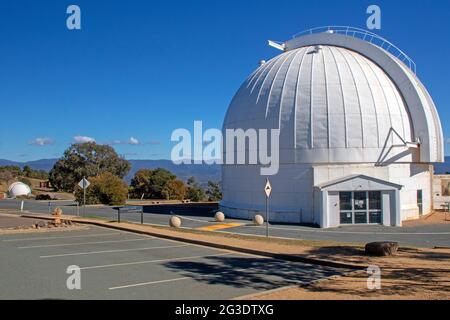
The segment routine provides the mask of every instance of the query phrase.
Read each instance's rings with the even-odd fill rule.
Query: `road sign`
[[[85,214],[86,208],[85,210],[86,202],[86,189],[89,187],[90,183],[84,176],[83,178],[78,184],[79,187],[83,189],[83,212],[84,216]]]
[[[90,183],[84,176],[83,179],[78,183],[79,187],[83,189],[87,189],[89,187]]]
[[[272,189],[270,182],[268,178],[266,178],[266,183],[264,189],[264,191],[266,195],[266,237],[269,237],[269,199]]]
[[[272,189],[269,179],[266,179],[266,183],[264,188],[264,192],[265,192],[267,198],[269,198],[271,193]]]

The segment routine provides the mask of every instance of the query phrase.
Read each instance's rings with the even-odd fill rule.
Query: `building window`
[[[352,210],[352,193],[350,192],[341,192],[339,193],[340,203],[340,210]]]
[[[417,203],[419,210],[419,215],[422,215],[423,213],[423,194],[422,190],[417,190]]]
[[[354,192],[339,192],[340,206],[340,224],[382,224],[382,214],[381,191],[356,191]]]

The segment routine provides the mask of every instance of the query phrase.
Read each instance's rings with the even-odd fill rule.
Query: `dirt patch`
[[[302,287],[290,288],[256,296],[242,298],[260,300],[258,299],[307,300],[413,300],[450,300],[450,287],[449,283],[450,275],[450,270],[434,269],[421,269],[417,270],[409,269],[381,269],[381,289],[368,290],[367,280],[369,275],[364,271],[360,271],[344,276],[337,276],[329,279],[316,282],[308,286]]]
[[[85,229],[87,226],[80,225],[69,220],[63,220],[61,224],[56,224],[52,221],[45,220],[33,218],[29,218],[21,217],[16,215],[8,214],[0,214],[0,234],[24,233],[31,232],[41,231],[56,230],[79,229]]]
[[[406,221],[403,222],[403,226],[408,227],[414,227],[424,225],[448,224],[450,225],[450,213],[446,213],[443,211],[433,211],[433,212],[425,216],[420,217],[419,219]]]

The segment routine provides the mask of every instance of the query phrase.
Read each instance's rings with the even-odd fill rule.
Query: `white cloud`
[[[48,145],[54,143],[53,139],[49,138],[36,138],[28,143],[31,145],[42,146]]]
[[[95,142],[95,139],[91,137],[85,136],[76,136],[72,139],[74,139],[75,143],[82,143]]]
[[[139,140],[137,138],[131,137],[129,139],[125,141],[119,140],[114,140],[109,144],[114,145],[127,145],[125,144],[132,145],[139,145],[141,144]]]
[[[129,141],[127,142],[131,145],[138,145],[140,144],[139,140],[133,137],[130,137]]]

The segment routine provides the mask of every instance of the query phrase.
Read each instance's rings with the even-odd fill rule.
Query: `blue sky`
[[[313,27],[327,25],[347,25],[365,28],[367,16],[365,12],[368,5],[377,3],[382,9],[382,28],[378,33],[393,42],[415,60],[419,76],[433,96],[443,124],[445,137],[450,139],[450,94],[448,77],[450,73],[450,1],[312,1],[294,0],[153,1],[51,0],[41,1],[5,0],[0,2],[0,120],[0,158],[22,161],[58,157],[76,138],[90,137],[101,143],[113,143],[117,151],[130,159],[154,159],[169,158],[172,145],[170,134],[176,128],[193,128],[193,120],[203,120],[204,126],[220,128],[229,102],[242,82],[256,68],[259,59],[269,59],[279,53],[265,44],[268,39],[283,41],[300,31]],[[80,5],[82,30],[71,31],[66,28],[66,7],[71,4]],[[446,144],[446,154],[449,155],[450,144]]]

